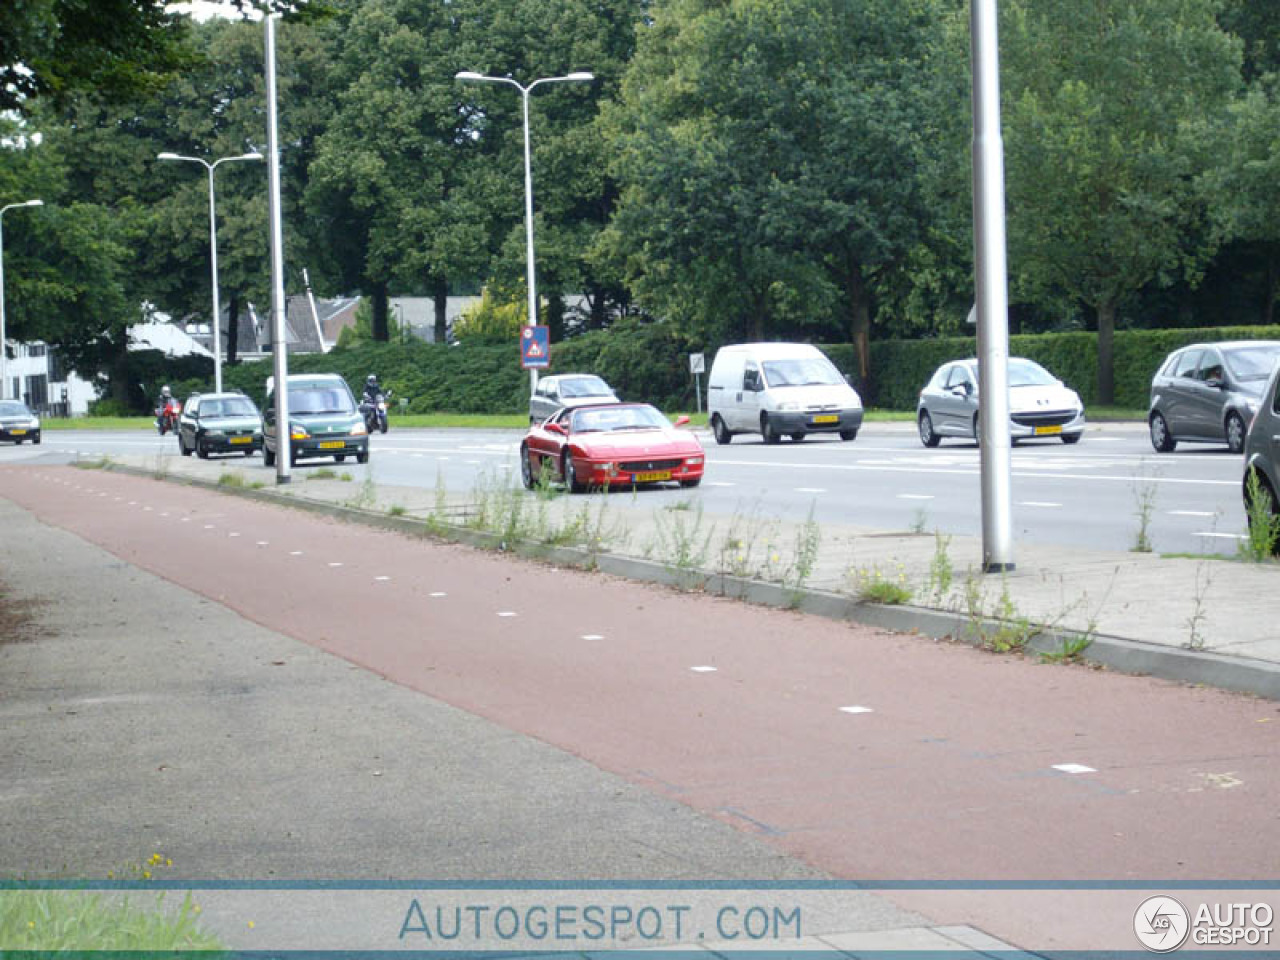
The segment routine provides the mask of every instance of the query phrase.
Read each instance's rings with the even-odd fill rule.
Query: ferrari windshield
[[[819,385],[838,385],[846,382],[826,357],[806,357],[768,361],[763,364],[764,374],[767,384],[772,387]]]
[[[593,407],[575,410],[572,415],[570,429],[573,433],[657,429],[662,429],[670,425],[666,418],[653,407],[646,405]]]

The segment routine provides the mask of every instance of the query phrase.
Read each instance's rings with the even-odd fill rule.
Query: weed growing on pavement
[[[1186,622],[1189,632],[1187,648],[1193,650],[1204,650],[1207,639],[1204,632],[1204,627],[1207,617],[1205,606],[1205,598],[1212,581],[1212,572],[1207,562],[1200,562],[1197,566],[1192,597],[1192,611]]]
[[[101,455],[95,457],[84,459],[77,459],[73,465],[79,469],[92,470],[102,470],[109,469],[114,465],[114,461],[109,455]]]
[[[1246,476],[1245,493],[1247,524],[1246,538],[1240,542],[1238,549],[1242,558],[1257,563],[1268,561],[1275,555],[1280,538],[1280,516],[1276,512],[1272,494],[1256,469],[1249,469]]]
[[[398,504],[393,504],[388,507],[388,514],[393,517],[400,517],[405,515],[406,511],[405,506]]]
[[[736,510],[729,520],[725,534],[719,545],[717,569],[721,574],[742,579],[758,579],[765,575],[769,557],[775,553],[773,542],[776,536],[776,521],[768,521],[761,517],[758,499],[746,513]]]
[[[1148,553],[1152,551],[1152,543],[1150,537],[1150,528],[1155,509],[1158,490],[1155,478],[1140,474],[1135,478],[1139,481],[1135,491],[1136,516],[1138,521],[1138,526],[1132,552]]]
[[[1031,623],[1029,618],[1020,614],[1009,593],[1007,578],[1002,576],[1002,588],[995,616],[997,623],[996,627],[985,635],[985,646],[997,653],[1015,652],[1023,650],[1032,638],[1042,632],[1042,628]]]
[[[246,478],[243,473],[237,471],[235,472],[224,472],[219,475],[217,482],[219,486],[242,489],[247,486]]]
[[[887,573],[877,565],[860,568],[851,572],[853,581],[853,591],[859,602],[891,605],[901,605],[909,602],[914,593],[908,584],[904,565],[899,562],[894,570]]]
[[[557,482],[555,469],[544,459],[540,465],[534,488],[535,494],[540,501],[552,501],[561,496],[564,492]]]
[[[1061,636],[1060,641],[1061,645],[1059,649],[1039,652],[1044,661],[1052,663],[1066,663],[1080,660],[1083,653],[1092,643],[1096,634],[1096,624],[1091,624],[1089,628],[1082,632],[1075,632]]]
[[[693,505],[690,500],[686,499],[665,505],[664,509],[671,511],[677,511],[686,512],[693,509]]]
[[[911,533],[922,534],[926,531],[928,523],[928,513],[926,508],[922,506],[917,508],[914,513],[912,522],[910,526]]]
[[[714,527],[704,529],[704,513],[700,502],[690,517],[680,513],[659,512],[654,515],[655,523],[654,536],[645,548],[646,556],[656,555],[668,570],[676,573],[683,586],[690,583],[690,575],[702,567],[709,553]]]
[[[940,530],[935,529],[934,535],[935,541],[934,553],[930,561],[928,576],[925,587],[935,606],[940,605],[950,590],[953,580],[953,564],[948,551],[952,538],[941,534]]]
[[[354,478],[352,474],[348,471],[343,471],[338,477],[339,480],[343,482],[353,482]]]
[[[821,544],[821,530],[814,518],[814,507],[812,503],[806,519],[796,532],[790,573],[785,582],[789,588],[788,606],[798,606],[804,587],[816,566]]]
[[[335,479],[337,475],[336,471],[329,467],[322,467],[311,471],[307,474],[306,479],[311,480],[324,480]]]
[[[344,506],[356,509],[371,509],[375,506],[377,499],[377,492],[376,485],[370,473],[367,472],[356,495],[344,502]]]

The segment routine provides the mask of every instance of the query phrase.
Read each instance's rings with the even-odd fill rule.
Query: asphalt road
[[[1011,451],[1014,537],[1029,542],[1129,551],[1144,524],[1154,550],[1167,553],[1234,553],[1246,523],[1240,497],[1241,459],[1218,446],[1183,444],[1175,454],[1155,454],[1142,424],[1093,425],[1079,444],[1068,447],[1056,441],[1022,443]],[[884,530],[937,529],[946,534],[981,535],[979,449],[973,444],[947,440],[935,450],[922,448],[911,424],[868,424],[853,443],[817,436],[798,444],[765,445],[756,438],[741,437],[721,448],[703,433],[709,464],[703,486],[695,491],[670,488],[639,491],[638,497],[655,505],[693,500],[713,515],[745,514],[801,520],[812,510],[815,520]],[[513,482],[520,431],[395,429],[374,437],[369,469],[375,482],[431,488],[441,484],[454,493],[481,485]],[[47,432],[41,453],[54,457],[112,454],[177,456],[176,441],[144,433]],[[34,457],[34,447],[0,447],[0,463]],[[367,469],[349,461],[341,466],[359,482]],[[334,463],[316,460],[299,464],[298,474]],[[217,463],[242,464],[234,455],[208,465],[212,476],[222,469]]]

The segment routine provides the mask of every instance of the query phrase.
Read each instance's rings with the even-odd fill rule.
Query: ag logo
[[[1190,918],[1184,906],[1177,900],[1169,896],[1159,895],[1148,898],[1137,909],[1134,919],[1134,931],[1141,944],[1148,950],[1159,953],[1170,952],[1180,947],[1185,941],[1189,932]]]

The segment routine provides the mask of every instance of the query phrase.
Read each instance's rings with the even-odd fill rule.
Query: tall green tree
[[[1221,141],[1212,120],[1223,116],[1240,83],[1240,43],[1217,25],[1215,0],[1098,0],[1060,5],[1007,0],[1001,12],[1010,269],[1017,293],[1042,302],[1059,297],[1084,303],[1096,313],[1099,358],[1098,397],[1105,404],[1114,399],[1113,340],[1119,306],[1144,285],[1198,270],[1211,251],[1196,183]]]

